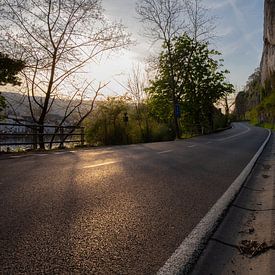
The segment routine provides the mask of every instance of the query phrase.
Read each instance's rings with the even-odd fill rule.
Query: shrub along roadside
[[[152,142],[167,141],[174,140],[176,136],[173,127],[173,123],[167,119],[166,121],[160,120],[153,114],[149,104],[146,100],[138,108],[125,96],[120,96],[118,97],[108,97],[106,101],[103,101],[97,104],[93,114],[85,122],[85,132],[86,142],[90,145],[94,146],[109,145],[115,145]],[[190,125],[185,121],[183,116],[180,120],[180,126],[182,130],[181,138],[188,138],[203,134],[207,134],[211,132],[210,129],[206,128],[201,133],[201,125]],[[225,128],[227,125],[227,121],[226,116],[222,114],[220,110],[214,108],[213,113],[213,124],[214,130]]]

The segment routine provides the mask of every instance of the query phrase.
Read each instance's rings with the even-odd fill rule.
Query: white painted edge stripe
[[[245,181],[251,172],[257,160],[263,151],[270,138],[271,134],[271,130],[268,130],[269,133],[267,138],[254,156],[244,169],[218,201],[214,205],[204,217],[184,240],[180,246],[176,250],[173,255],[169,258],[163,267],[159,270],[157,274],[160,275],[188,274],[200,255],[210,237],[222,218],[225,212],[240,190]]]
[[[245,131],[231,136],[219,139],[216,140],[219,141],[223,141],[231,139],[245,134],[249,132],[250,130],[251,132],[251,128],[247,127],[243,125],[241,126],[243,126],[247,129]]]

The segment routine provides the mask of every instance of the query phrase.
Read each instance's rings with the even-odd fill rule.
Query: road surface
[[[60,273],[117,274],[155,274],[212,206],[218,200],[254,155],[268,134],[266,130],[243,123],[235,123],[232,129],[216,134],[191,139],[168,142],[108,147],[98,149],[19,155],[5,155],[0,158],[0,273],[43,273],[47,274]]]

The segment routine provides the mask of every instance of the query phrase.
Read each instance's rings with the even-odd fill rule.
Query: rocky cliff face
[[[275,0],[265,0],[265,5],[264,10],[265,14],[264,25],[264,46],[262,59],[261,64],[261,81],[263,85],[264,85],[266,81],[271,79],[271,78],[275,73]]]

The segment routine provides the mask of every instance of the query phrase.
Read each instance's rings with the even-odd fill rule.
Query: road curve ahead
[[[8,274],[23,273],[41,273],[52,274],[59,273],[118,274],[155,274],[202,218],[227,189],[254,155],[269,133],[261,128],[253,127],[245,123],[234,123],[232,129],[216,134],[179,141],[122,146],[97,149],[38,154],[12,155],[1,157],[0,198],[0,273]]]

